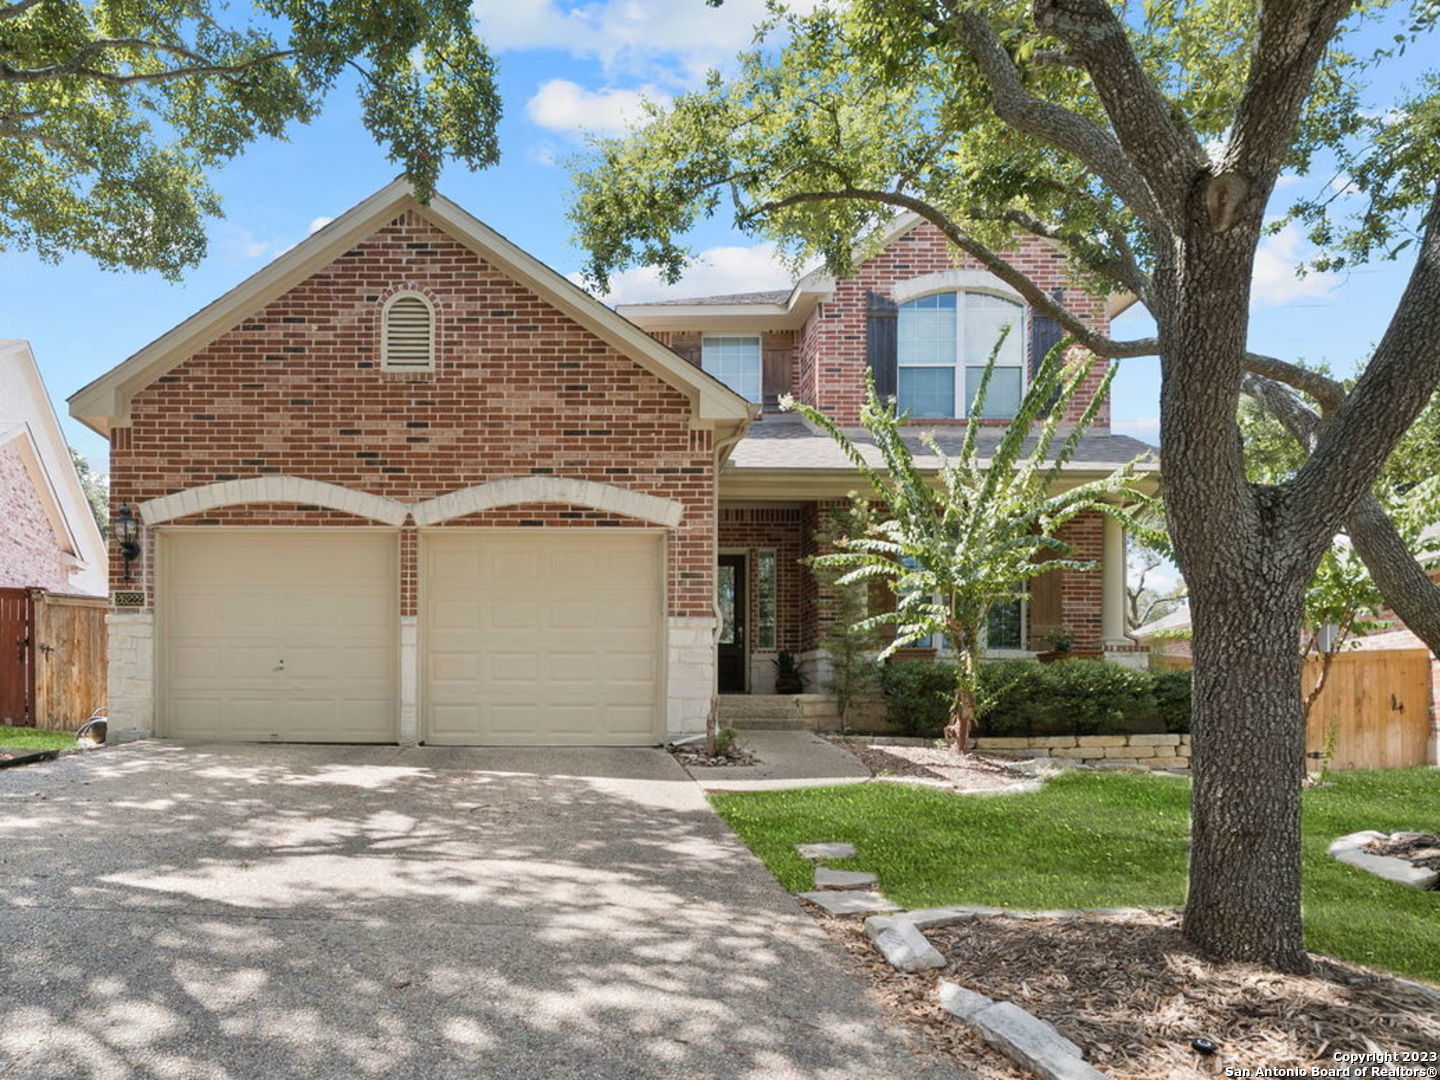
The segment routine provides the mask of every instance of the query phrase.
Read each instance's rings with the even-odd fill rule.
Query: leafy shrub
[[[1094,660],[1074,659],[1047,665],[1021,659],[983,663],[980,669],[981,713],[977,736],[1083,735],[1189,731],[1189,671],[1157,674]],[[904,734],[938,738],[947,722],[954,682],[954,665],[939,661],[887,664],[882,679],[889,720]]]
[[[939,737],[947,722],[955,685],[955,667],[951,664],[937,661],[931,662],[910,661],[886,664],[880,677],[888,718],[902,734],[910,736]]]
[[[1152,676],[1159,720],[1167,733],[1189,734],[1191,725],[1191,696],[1192,672],[1188,668],[1157,673]]]

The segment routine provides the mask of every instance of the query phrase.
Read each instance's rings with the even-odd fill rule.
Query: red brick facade
[[[61,546],[19,449],[13,444],[0,446],[0,588],[22,587],[66,592],[70,582],[69,561]]]
[[[714,544],[714,453],[711,432],[692,428],[689,398],[413,212],[407,212],[141,390],[132,398],[130,427],[115,429],[112,440],[112,503],[117,507],[221,481],[279,474],[304,477],[411,503],[502,478],[522,476],[581,478],[680,502],[685,512],[669,539],[668,609],[671,615],[711,616],[713,604]],[[424,293],[436,308],[436,363],[434,372],[381,371],[378,323],[383,301],[400,288]],[[361,520],[335,511],[284,505],[231,506],[178,520],[174,524],[343,525]],[[598,527],[620,520],[579,507],[545,505],[490,512],[460,524],[550,527]],[[408,528],[402,542],[402,612],[415,611],[414,537]]]
[[[832,297],[819,304],[805,326],[797,352],[797,367],[794,379],[796,395],[845,425],[857,424],[866,384],[866,314],[871,291],[887,295],[896,284],[934,273],[951,270],[980,270],[980,265],[968,256],[957,260],[957,251],[935,227],[922,222],[856,268],[854,275],[838,280]],[[1104,299],[1087,294],[1068,281],[1062,253],[1038,238],[1026,237],[1005,257],[1048,292],[1064,288],[1066,306],[1102,334],[1108,331]],[[1072,404],[1071,420],[1080,417],[1104,374],[1099,365]],[[1097,427],[1109,427],[1108,402],[1097,420]],[[1001,421],[981,421],[988,425],[1004,425]]]

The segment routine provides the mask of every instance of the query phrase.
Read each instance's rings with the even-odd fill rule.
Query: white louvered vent
[[[434,317],[429,303],[418,294],[402,294],[393,298],[386,307],[384,318],[382,361],[384,368],[394,370],[431,369],[434,365]]]

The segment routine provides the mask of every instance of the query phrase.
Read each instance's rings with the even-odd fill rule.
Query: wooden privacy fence
[[[57,730],[75,730],[97,708],[106,703],[107,634],[105,619],[109,604],[105,598],[62,595],[33,590],[4,590],[0,600],[7,601],[3,622],[4,667],[0,674],[6,690],[5,697],[15,699],[0,722]]]
[[[1306,735],[1308,754],[1323,754],[1333,737],[1333,755],[1329,766],[1340,769],[1408,767],[1427,764],[1432,723],[1431,656],[1423,649],[1342,652],[1333,656],[1322,689],[1311,710]],[[1307,697],[1320,677],[1322,661],[1318,656],[1306,659],[1302,691]]]

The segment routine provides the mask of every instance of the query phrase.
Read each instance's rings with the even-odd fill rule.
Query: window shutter
[[[1045,357],[1066,336],[1064,330],[1056,320],[1033,307],[1029,312],[1029,378],[1033,381]],[[1056,288],[1051,294],[1056,303],[1064,304],[1064,288]],[[1054,407],[1055,401],[1053,397],[1047,404],[1043,414],[1048,416]]]
[[[877,391],[881,398],[891,398],[897,394],[897,326],[898,306],[892,299],[871,291],[868,295],[867,314],[867,363],[874,376]]]
[[[393,300],[386,308],[382,359],[385,367],[393,369],[427,369],[434,365],[434,329],[431,308],[421,297],[414,295],[401,295]]]
[[[1065,336],[1065,332],[1058,322],[1048,315],[1032,307],[1030,314],[1030,343],[1029,373],[1032,381],[1044,358]],[[1056,288],[1051,295],[1058,304],[1064,303],[1064,288]]]

